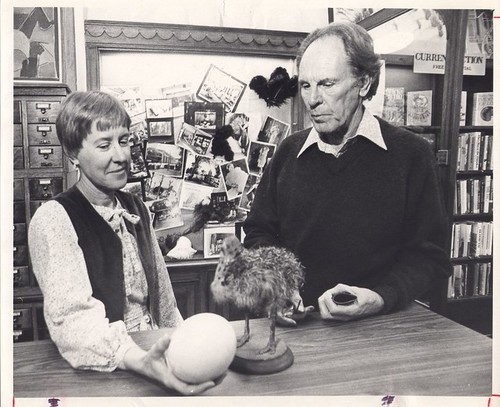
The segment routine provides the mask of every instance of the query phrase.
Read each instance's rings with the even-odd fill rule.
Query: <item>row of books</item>
[[[493,225],[491,221],[482,221],[478,222],[470,221],[464,222],[455,222],[452,227],[451,250],[451,258],[473,258],[483,256],[492,256]]]
[[[468,297],[492,295],[492,265],[490,262],[487,263],[462,264],[453,266],[453,273],[448,282],[448,288],[447,295],[448,299],[458,299]]]
[[[457,215],[493,213],[493,190],[492,175],[486,175],[478,178],[460,179],[456,180],[454,213]]]
[[[414,91],[409,91],[405,93],[404,87],[385,88],[384,99],[384,104],[382,116],[384,120],[398,126],[408,125],[423,126],[430,126],[432,121],[432,90]]]
[[[432,90],[408,91],[405,93],[404,87],[387,87],[384,92],[384,97],[383,118],[387,121],[395,125],[401,126],[405,125],[412,126],[431,126],[432,120]],[[477,92],[473,94],[472,100],[471,125],[476,126],[493,126],[493,92]],[[461,127],[466,125],[467,97],[467,92],[463,91],[461,95],[460,123]]]
[[[492,169],[492,140],[493,136],[488,134],[483,134],[479,132],[459,133],[458,140],[457,165],[457,171],[483,171]]]

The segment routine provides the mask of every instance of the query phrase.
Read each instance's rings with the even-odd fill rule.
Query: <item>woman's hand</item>
[[[339,284],[333,288],[328,290],[318,299],[318,303],[322,319],[329,320],[334,320],[347,321],[365,317],[379,313],[383,308],[384,302],[381,296],[377,293],[369,289]],[[345,293],[350,294],[356,297],[354,301],[346,305],[337,303],[332,299],[336,295]]]
[[[196,395],[201,393],[216,385],[215,381],[209,381],[198,384],[189,384],[182,381],[175,376],[171,369],[167,364],[165,357],[165,353],[170,343],[170,333],[161,338],[152,346],[150,350],[146,352],[137,346],[131,348],[125,353],[123,363],[126,369],[135,371],[159,382],[167,387],[175,390],[184,395]]]

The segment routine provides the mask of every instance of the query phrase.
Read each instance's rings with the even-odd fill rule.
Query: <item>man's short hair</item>
[[[348,22],[334,22],[324,27],[319,28],[310,33],[302,42],[297,57],[297,66],[299,67],[302,58],[307,48],[315,41],[321,38],[331,36],[339,38],[343,43],[352,72],[355,76],[360,78],[367,74],[372,80],[372,84],[367,94],[364,99],[370,100],[376,93],[378,87],[379,81],[381,63],[379,55],[374,52],[373,43],[373,39],[364,28],[354,23]]]
[[[86,92],[73,92],[65,99],[61,106],[56,122],[56,129],[58,138],[65,151],[70,157],[74,157],[80,151],[83,141],[92,130],[94,122],[98,131],[105,131],[114,128],[121,127],[130,128],[131,120],[125,108],[121,102],[111,95],[104,92],[96,91],[88,91]]]

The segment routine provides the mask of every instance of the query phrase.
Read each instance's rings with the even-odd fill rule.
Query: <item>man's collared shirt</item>
[[[323,142],[314,127],[311,130],[307,138],[297,156],[297,158],[307,149],[314,144],[318,144],[318,149],[324,153],[331,154],[338,158],[355,139],[358,136],[362,136],[369,140],[381,148],[387,151],[387,147],[383,138],[378,120],[365,108],[363,115],[356,132],[351,136],[338,145],[334,145]]]

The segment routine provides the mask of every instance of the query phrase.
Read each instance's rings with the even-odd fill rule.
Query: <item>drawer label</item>
[[[51,104],[49,103],[36,103],[36,109],[49,109],[51,108]]]
[[[53,154],[53,149],[51,148],[40,148],[38,151],[40,155]]]

